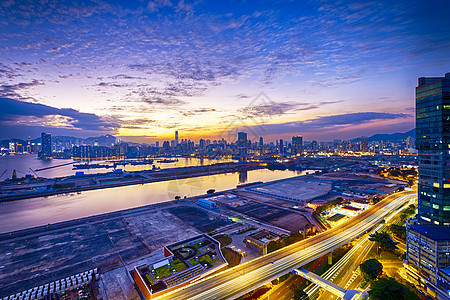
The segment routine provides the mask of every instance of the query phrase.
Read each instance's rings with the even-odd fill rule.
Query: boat
[[[113,167],[111,165],[97,164],[92,164],[87,163],[83,164],[73,165],[73,170],[84,169],[94,169],[105,168],[109,168]]]
[[[148,165],[153,164],[153,160],[144,160],[140,161],[131,161],[131,165]]]
[[[164,160],[159,160],[156,162],[161,163],[169,163],[178,162],[178,159],[162,159]]]

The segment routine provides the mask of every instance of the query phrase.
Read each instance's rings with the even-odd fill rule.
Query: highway
[[[339,226],[317,235],[283,248],[279,250],[217,274],[190,284],[184,287],[153,299],[231,299],[236,298],[313,260],[324,255],[329,252],[354,239],[370,229],[409,200],[416,192],[410,191],[397,193],[386,198],[357,216]]]
[[[360,240],[358,242],[352,249],[345,254],[341,259],[322,275],[322,277],[333,282],[346,289],[354,289],[359,286],[361,279],[357,270],[359,266],[365,259],[374,243],[368,240],[369,235],[377,231],[383,231],[389,223],[394,224],[400,224],[399,213],[406,208],[402,207],[392,212],[385,220],[387,224],[379,224]],[[319,291],[319,287],[311,283],[304,291],[312,298],[318,295]],[[317,299],[329,299],[333,295],[326,291]],[[410,200],[408,204],[413,204],[417,198],[416,193],[408,197]]]

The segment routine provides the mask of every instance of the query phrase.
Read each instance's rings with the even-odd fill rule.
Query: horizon
[[[84,140],[89,139],[110,136],[118,138],[122,141],[127,143],[146,144],[151,145],[145,142],[139,143],[141,142],[136,142],[124,139],[118,136],[107,134],[103,135],[82,137],[62,135],[52,135],[52,138],[57,137],[61,138],[62,137],[82,139]],[[310,142],[315,141],[319,142],[330,143],[336,140],[345,141],[350,141],[364,138],[369,139],[374,136],[381,135],[405,134],[416,129],[414,128],[404,132],[395,132],[390,134],[380,133],[376,133],[370,136],[362,136],[351,138],[347,140],[341,140],[339,139],[322,141],[312,140],[303,140],[303,142]],[[32,138],[31,137],[25,138],[18,138],[14,137],[9,139],[3,139],[0,141],[17,140],[21,140],[25,141],[29,139],[33,141],[41,138],[40,136]],[[266,141],[265,137],[262,136],[265,144],[272,143],[279,140],[272,140]],[[174,141],[174,139],[161,139],[159,140],[155,140],[155,142]],[[225,139],[229,143],[233,143],[237,141],[237,136],[235,140]],[[189,140],[195,142],[199,142],[200,140]],[[284,141],[288,143],[292,140],[290,139]],[[251,142],[257,142],[256,138]],[[50,134],[52,132],[44,132]],[[180,138],[181,141],[185,138]],[[259,137],[257,137],[257,138],[259,142]],[[215,141],[214,139],[210,141]],[[215,140],[220,141],[221,140]]]
[[[2,19],[0,36],[4,46],[0,48],[0,138],[37,136],[42,131],[50,131],[53,135],[90,136],[110,134],[125,140],[142,143],[172,139],[175,129],[191,140],[234,138],[236,131],[247,131],[250,137],[264,136],[268,140],[289,139],[294,135],[301,135],[308,140],[349,140],[357,137],[405,132],[414,127],[414,89],[420,76],[442,76],[450,70],[450,37],[449,4],[442,0],[439,11],[419,2],[380,2],[340,1],[329,4],[318,1],[309,1],[298,4],[283,1],[277,4],[245,2],[209,3],[181,1],[120,2],[59,2],[48,5],[34,3],[22,4],[7,0],[0,9]]]

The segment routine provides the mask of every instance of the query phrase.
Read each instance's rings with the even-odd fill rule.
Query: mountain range
[[[404,140],[408,138],[408,137],[412,137],[415,138],[415,129],[402,133],[398,132],[390,134],[376,134],[369,137],[361,137],[356,138],[351,140],[351,142],[359,142],[364,138],[369,142],[376,141],[395,141]]]

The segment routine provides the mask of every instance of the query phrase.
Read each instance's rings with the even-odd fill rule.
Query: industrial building
[[[197,203],[198,205],[208,209],[217,209],[217,205],[216,202],[202,198],[201,198],[197,200]]]
[[[268,244],[272,241],[277,241],[279,240],[279,236],[271,232],[264,230],[260,230],[245,237],[244,242],[248,248],[252,249],[256,251],[260,254],[263,255],[267,254],[267,248]]]

